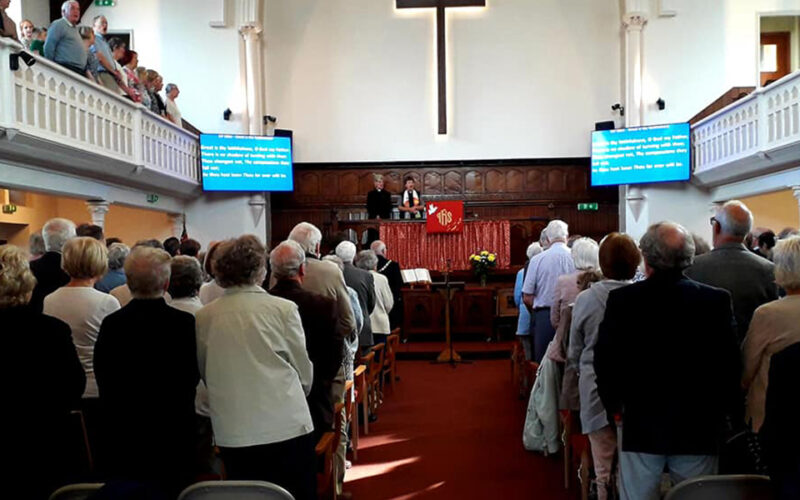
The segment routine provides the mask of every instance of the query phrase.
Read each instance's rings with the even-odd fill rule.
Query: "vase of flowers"
[[[469,258],[474,274],[479,280],[482,287],[486,286],[487,279],[490,269],[495,267],[497,258],[496,254],[483,250],[476,254],[472,254]]]

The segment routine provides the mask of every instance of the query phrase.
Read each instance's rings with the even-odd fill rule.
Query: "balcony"
[[[767,87],[762,88],[696,123],[692,128],[694,156],[694,174],[697,181],[705,186],[711,187],[746,179],[795,167],[800,163],[800,71],[786,76]]]
[[[34,65],[28,66],[20,59],[18,71],[11,71],[9,65],[10,56],[20,51],[20,46],[0,37],[0,160],[14,164],[70,174],[110,183],[169,194],[182,198],[191,198],[200,193],[199,137],[183,129],[144,108],[46,59],[36,56]]]

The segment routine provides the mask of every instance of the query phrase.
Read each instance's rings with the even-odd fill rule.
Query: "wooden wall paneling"
[[[359,187],[359,175],[352,170],[341,175],[339,185],[339,194],[346,196],[352,196],[361,194],[364,197],[363,191]]]
[[[524,177],[522,171],[516,169],[512,169],[506,172],[506,191],[514,193],[519,193],[524,192]]]
[[[437,172],[433,172],[429,171],[424,174],[423,181],[422,192],[428,195],[437,195],[443,193],[443,177]]]
[[[498,170],[493,169],[486,172],[486,182],[485,184],[487,192],[492,193],[504,193],[506,190],[506,179],[504,174]]]
[[[303,196],[314,196],[319,195],[319,175],[315,172],[301,172],[297,179],[296,186],[298,195]]]
[[[462,173],[452,170],[445,173],[444,178],[444,194],[461,194],[464,190]]]
[[[465,172],[464,193],[468,194],[479,193],[483,193],[483,176],[480,171],[473,170]]]

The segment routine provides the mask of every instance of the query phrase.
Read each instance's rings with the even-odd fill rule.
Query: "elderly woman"
[[[217,249],[220,243],[218,242],[211,242],[208,247],[208,251],[205,255],[203,263],[203,268],[205,275],[211,278],[211,280],[201,285],[199,293],[199,298],[202,304],[206,305],[220,297],[224,294],[224,288],[217,283],[214,277],[213,262],[215,258]]]
[[[290,301],[270,295],[260,286],[266,275],[265,265],[266,249],[256,236],[247,235],[220,243],[213,258],[214,279],[225,289],[224,295],[196,312],[198,361],[201,375],[207,384],[214,433],[229,479],[263,480],[277,483],[285,488],[297,499],[316,499],[316,460],[312,421],[306,399],[312,384],[312,365],[307,354],[304,333],[297,306]]]
[[[345,380],[353,380],[353,376],[355,357],[359,347],[359,341],[357,333],[363,326],[363,314],[358,297],[357,293],[353,288],[346,286],[349,300],[356,323],[356,335],[345,337],[345,356],[343,362]],[[326,255],[321,260],[331,262],[337,266],[341,272],[344,268],[344,263],[341,258],[335,255]]]
[[[376,343],[385,343],[387,336],[391,333],[391,329],[389,319],[389,314],[394,304],[394,301],[387,277],[377,272],[377,265],[378,261],[377,256],[372,250],[363,250],[358,253],[354,264],[359,268],[370,272],[374,279],[375,299],[376,297],[375,306],[370,316],[370,321],[372,325],[372,332]]]
[[[130,248],[126,245],[122,243],[112,243],[108,248],[108,271],[94,286],[95,289],[105,293],[110,293],[111,290],[126,283],[126,279],[123,267],[126,259],[130,252]]]
[[[579,294],[574,302],[567,355],[567,367],[578,371],[578,381],[580,400],[581,431],[589,436],[596,474],[598,499],[608,498],[608,487],[616,445],[616,433],[610,419],[598,395],[594,370],[594,350],[597,340],[599,326],[604,317],[606,301],[610,292],[630,283],[641,260],[641,256],[636,244],[630,236],[614,232],[608,235],[602,242],[599,248],[599,265],[604,278]]]
[[[94,350],[102,322],[106,316],[120,309],[120,305],[116,298],[95,289],[94,285],[108,270],[108,258],[106,246],[96,239],[88,237],[77,237],[67,241],[63,248],[62,259],[62,268],[70,277],[69,283],[45,297],[43,313],[59,319],[70,325],[73,340],[85,371],[87,382],[83,398],[98,398],[98,393],[93,366]]]
[[[28,477],[32,471],[36,471],[36,481],[29,482],[25,487],[31,498],[46,498],[56,487],[69,481],[70,445],[65,438],[70,432],[70,412],[80,399],[85,387],[85,375],[71,338],[69,326],[60,320],[36,312],[27,306],[36,281],[30,270],[26,253],[18,247],[3,244],[0,248],[0,323],[5,334],[3,341],[5,355],[0,372],[5,380],[14,380],[5,389],[4,399],[11,410],[4,412],[4,424],[10,431],[5,433],[4,445],[14,452],[14,458],[4,466],[7,477]]]
[[[516,335],[520,338],[523,347],[526,360],[531,361],[533,353],[532,339],[530,333],[530,312],[526,306],[522,303],[522,288],[526,270],[531,259],[543,251],[541,244],[537,241],[529,245],[526,251],[527,258],[528,260],[523,267],[517,272],[514,291],[514,301],[519,311],[517,329]]]
[[[775,266],[775,282],[786,291],[786,297],[760,306],[755,312],[743,344],[744,370],[742,385],[747,392],[747,405],[746,418],[755,432],[759,431],[763,421],[770,360],[771,356],[793,343],[800,342],[800,236],[793,236],[778,242],[773,249],[773,258]]]
[[[582,288],[579,284],[579,280],[587,274],[594,274],[598,267],[598,244],[591,238],[582,237],[574,241],[571,252],[576,271],[572,273],[560,276],[557,281],[554,293],[554,302],[550,312],[552,325],[556,332],[560,332],[562,336],[556,335],[548,353],[554,360],[561,362],[565,361],[564,347],[567,340],[561,337],[565,334],[563,330],[558,328],[562,317],[562,311],[576,300],[575,299]]]

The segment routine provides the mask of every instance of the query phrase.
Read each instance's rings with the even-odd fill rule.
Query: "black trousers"
[[[316,500],[316,465],[315,442],[312,432],[303,436],[276,443],[238,448],[220,447],[220,452],[226,469],[228,480],[258,480],[272,482],[288,490],[296,500]]]

